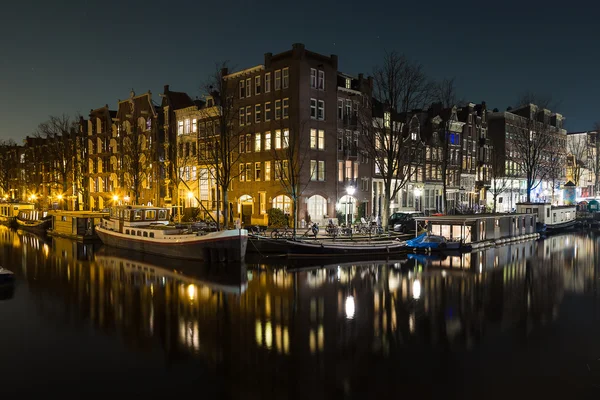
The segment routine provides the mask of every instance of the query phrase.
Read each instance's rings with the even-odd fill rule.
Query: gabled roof
[[[168,98],[169,104],[173,110],[184,108],[194,105],[194,103],[187,93],[183,92],[175,92],[168,90],[165,94]]]

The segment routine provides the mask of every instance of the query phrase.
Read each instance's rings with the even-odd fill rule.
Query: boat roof
[[[493,219],[509,217],[522,216],[535,215],[530,213],[496,213],[494,214],[484,214],[462,215],[452,215],[436,216],[414,217],[414,220],[419,221],[426,221],[439,222],[448,221],[459,222],[476,221],[484,219]]]

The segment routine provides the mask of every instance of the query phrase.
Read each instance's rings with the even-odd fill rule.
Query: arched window
[[[323,218],[327,213],[327,200],[322,196],[318,195],[314,195],[309,198],[307,203],[308,213],[310,216],[312,221],[318,220]]]
[[[281,209],[284,213],[291,214],[292,204],[290,197],[283,195],[279,195],[273,199],[272,206],[275,208]]]

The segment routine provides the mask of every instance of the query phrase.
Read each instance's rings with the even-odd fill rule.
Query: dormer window
[[[345,88],[347,89],[351,89],[351,80],[350,78],[346,78],[345,81]]]
[[[213,98],[207,98],[207,101],[206,106],[208,107],[212,107],[214,106],[214,102]]]

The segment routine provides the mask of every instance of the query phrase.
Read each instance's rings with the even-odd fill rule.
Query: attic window
[[[351,80],[350,78],[346,78],[345,81],[345,88],[347,89],[351,89]]]
[[[212,98],[208,98],[207,101],[206,106],[209,107],[213,107],[214,105],[214,100]]]

